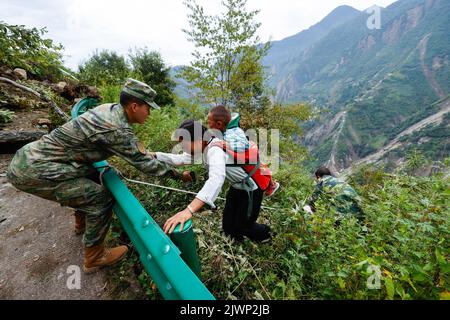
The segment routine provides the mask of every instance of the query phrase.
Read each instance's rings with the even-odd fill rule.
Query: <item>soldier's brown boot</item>
[[[75,233],[76,235],[80,235],[84,233],[85,231],[85,215],[82,213],[76,211],[74,215],[75,217]]]
[[[127,246],[121,246],[113,248],[105,248],[103,244],[102,244],[91,247],[85,247],[84,262],[83,269],[85,273],[92,273],[98,271],[102,267],[111,265],[117,262],[123,258],[128,250]]]

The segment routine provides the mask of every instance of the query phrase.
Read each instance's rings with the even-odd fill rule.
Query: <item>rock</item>
[[[13,70],[6,66],[1,66],[0,69],[0,76],[2,76],[11,80],[16,80],[15,74],[14,74]]]
[[[53,87],[54,91],[55,91],[60,94],[65,92],[68,85],[66,82],[60,82],[56,84]]]
[[[95,87],[77,83],[75,83],[68,81],[70,82],[60,82],[56,84],[52,85],[52,89],[62,97],[70,101],[73,101],[78,98],[83,98],[87,97],[96,98],[100,98],[99,90]]]
[[[29,143],[35,141],[39,139],[44,135],[45,135],[45,132],[41,131],[0,131],[0,144],[17,143],[22,143],[24,144]]]
[[[45,126],[43,125],[50,127],[52,124],[50,120],[46,118],[39,118],[32,120],[32,122],[31,122],[33,126]]]
[[[13,70],[14,74],[17,78],[17,79],[22,80],[26,80],[28,79],[27,74],[27,73],[24,69],[18,68],[17,68]]]
[[[88,97],[95,98],[99,98],[100,96],[99,90],[96,87],[92,86],[88,86],[88,91],[87,93]]]
[[[95,98],[99,98],[100,96],[99,92],[97,88],[93,86],[81,85],[77,85],[74,89],[75,95],[74,93],[74,97],[79,97],[83,98],[86,97]]]

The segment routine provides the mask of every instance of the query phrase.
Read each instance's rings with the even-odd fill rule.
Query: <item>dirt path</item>
[[[13,156],[0,154],[0,299],[72,299],[89,300],[98,299],[105,300],[114,298],[111,293],[109,281],[103,270],[92,275],[86,275],[80,272],[80,289],[68,289],[67,282],[75,288],[77,284],[73,277],[74,271],[68,272],[69,266],[81,267],[82,261],[82,236],[76,236],[73,231],[73,211],[58,204],[18,191],[8,183],[5,175],[6,167]]]

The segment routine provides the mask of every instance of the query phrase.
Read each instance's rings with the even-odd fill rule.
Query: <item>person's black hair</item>
[[[201,122],[190,119],[191,120],[186,120],[181,123],[177,130],[176,136],[177,134],[178,138],[184,138],[185,136],[183,133],[184,130],[188,132],[190,136],[191,137],[189,137],[191,141],[200,140],[209,140],[208,134],[204,135],[209,131],[206,127],[201,124]],[[195,128],[201,128],[201,137],[199,136],[195,136],[196,132]],[[200,132],[198,129],[196,130]]]
[[[231,120],[231,113],[225,106],[221,105],[220,105],[213,108],[209,111],[212,115],[214,121],[221,121],[226,125],[228,125]]]
[[[315,172],[315,176],[319,178],[321,178],[326,175],[331,176],[333,176],[331,172],[327,167],[324,166],[320,166]]]
[[[129,105],[133,103],[136,103],[140,105],[145,104],[146,104],[144,101],[129,94],[125,92],[121,92],[120,95],[120,103],[123,107],[127,107]]]

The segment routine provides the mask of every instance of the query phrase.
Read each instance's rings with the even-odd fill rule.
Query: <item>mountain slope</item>
[[[447,29],[450,24],[450,2],[443,0],[401,0],[382,10],[382,28],[378,30],[369,30],[366,25],[368,14],[362,13],[355,18],[337,27],[291,61],[289,73],[276,75],[280,79],[277,85],[277,101],[308,101],[330,110],[319,121],[306,125],[307,133],[304,141],[311,151],[314,165],[333,159],[337,169],[348,167],[354,161],[364,157],[380,149],[408,126],[425,118],[438,111],[433,103],[450,92],[450,34]],[[341,116],[346,111],[345,117]]]
[[[290,62],[296,59],[298,54],[309,48],[315,43],[319,41],[331,31],[340,25],[351,20],[360,14],[361,12],[349,6],[340,6],[334,10],[321,21],[308,29],[290,37],[286,38],[281,41],[275,41],[271,42],[271,47],[267,55],[263,60],[263,64],[270,67],[269,73],[272,75],[269,80],[269,85],[275,85],[281,80],[278,76],[290,71]]]
[[[439,106],[439,111],[420,121],[414,124],[403,131],[381,149],[376,152],[356,161],[351,165],[358,166],[362,164],[379,163],[388,158],[395,152],[394,158],[399,159],[398,153],[404,155],[413,148],[420,150],[425,154],[431,150],[435,144],[431,140],[437,138],[436,134],[445,138],[443,144],[438,146],[443,156],[449,152],[448,148],[450,141],[450,95],[437,103]],[[330,166],[336,170],[336,167],[333,167],[334,163],[329,162]],[[349,173],[348,169],[344,172]]]

